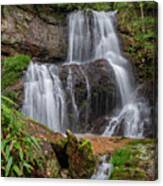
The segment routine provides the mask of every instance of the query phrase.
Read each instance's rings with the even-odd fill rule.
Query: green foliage
[[[107,11],[112,9],[112,3],[107,3],[107,2],[105,3],[77,3],[61,4],[55,4],[54,7],[59,12],[63,11],[64,12],[69,12],[77,10],[85,10],[90,9],[100,11]]]
[[[90,141],[86,139],[82,139],[80,142],[79,146],[79,150],[82,150],[84,148],[88,150],[90,153],[92,150],[92,145]]]
[[[139,78],[144,80],[153,78],[154,74],[154,60],[156,48],[157,36],[157,27],[156,29],[157,21],[157,4],[154,2],[135,2],[131,3],[121,2],[116,2],[118,3],[114,3],[113,7],[118,10],[118,15],[117,13],[118,21],[118,29],[123,33],[122,37],[124,37],[124,52],[129,55],[135,64],[137,69]]]
[[[2,125],[2,132],[1,153],[1,159],[2,157],[1,166],[1,171],[3,176],[30,176],[35,167],[40,167],[41,169],[43,158],[41,154],[41,151],[38,140],[27,133],[26,127],[23,119],[21,113],[20,113],[14,109],[16,105],[13,101],[8,98],[3,96],[2,98],[2,102],[1,106],[2,110],[2,117],[1,121]]]
[[[154,149],[153,151],[154,143],[155,143],[154,140],[148,139],[136,139],[138,140],[133,140],[127,145],[122,148],[117,150],[112,156],[110,161],[113,165],[113,170],[110,179],[119,179],[123,180],[127,179],[136,180],[145,180],[149,179],[148,171],[150,172],[151,167],[154,163],[153,154],[154,156]]]
[[[2,90],[3,90],[7,87],[14,84],[17,80],[21,78],[23,72],[27,67],[31,59],[29,56],[25,55],[14,55],[16,56],[6,58],[2,63],[3,67],[2,72]]]
[[[113,166],[119,166],[123,165],[128,161],[131,159],[131,151],[130,153],[129,149],[123,148],[121,149],[119,149],[114,155],[113,157],[112,155],[111,162],[112,163],[115,165]]]

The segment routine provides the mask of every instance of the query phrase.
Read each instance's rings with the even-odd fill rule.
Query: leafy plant
[[[2,157],[1,166],[1,171],[3,176],[30,176],[31,174],[34,170],[36,168],[42,167],[42,163],[44,159],[41,154],[41,150],[38,139],[32,136],[27,132],[25,123],[21,114],[13,108],[17,105],[13,102],[13,101],[6,97],[2,96],[2,106],[1,104],[2,112],[2,121],[1,119],[2,127],[2,132],[1,153],[1,159]]]

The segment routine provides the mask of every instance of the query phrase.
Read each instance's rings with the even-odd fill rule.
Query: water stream
[[[100,157],[99,161],[99,165],[97,170],[93,176],[92,175],[91,179],[95,179],[108,180],[111,175],[113,167],[114,166],[110,163],[108,163],[109,159],[108,161],[108,156],[106,155],[104,155]]]

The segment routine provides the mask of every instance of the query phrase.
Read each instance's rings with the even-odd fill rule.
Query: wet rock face
[[[103,134],[103,133],[108,125],[111,119],[111,118],[107,116],[103,116],[101,117],[100,117],[93,121],[91,126],[90,127],[90,133],[99,134]]]
[[[23,53],[28,54],[32,56],[38,56],[48,60],[55,59],[56,61],[65,59],[67,49],[66,38],[67,28],[65,18],[59,18],[55,12],[50,6],[46,5],[45,7],[40,5],[39,6],[29,5],[28,6],[24,5],[23,6],[19,5],[20,6],[3,6],[2,9],[2,55],[6,56],[11,55],[18,53]]]
[[[158,103],[157,105],[158,100],[157,83],[152,80],[145,82],[139,86],[137,91],[139,95],[144,97],[148,99],[149,103],[149,107],[151,108],[151,113],[150,117],[151,121],[152,121],[150,127],[149,125],[145,125],[145,132],[144,136],[147,137],[156,137],[157,135],[157,131],[158,115]]]
[[[80,125],[78,131],[84,132],[92,129],[88,124],[100,117],[104,116],[111,113],[116,104],[116,100],[121,100],[117,99],[119,95],[118,91],[116,87],[114,73],[112,69],[107,61],[103,59],[100,60],[97,60],[89,63],[79,64],[66,64],[61,66],[59,75],[66,93],[67,97],[67,102],[68,110],[71,115],[72,104],[71,100],[71,96],[67,88],[67,79],[69,74],[69,70],[72,70],[73,87],[76,103],[80,114],[79,119]],[[85,75],[87,78],[89,86],[89,90],[88,91]],[[88,118],[85,116],[88,115]],[[94,125],[93,127],[97,128]],[[88,94],[90,94],[89,96],[88,98]],[[94,129],[93,130],[98,131]]]

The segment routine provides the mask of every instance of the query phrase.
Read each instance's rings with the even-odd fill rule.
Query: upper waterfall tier
[[[71,62],[72,61],[83,62],[90,61],[96,59],[103,58],[108,51],[113,51],[117,54],[119,55],[120,54],[120,50],[117,36],[116,35],[113,24],[115,16],[115,12],[102,12],[92,11],[88,10],[90,11],[80,11],[72,13],[69,16],[69,43],[68,58],[67,60]]]

